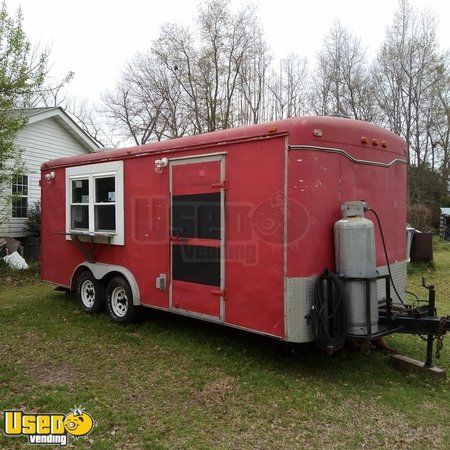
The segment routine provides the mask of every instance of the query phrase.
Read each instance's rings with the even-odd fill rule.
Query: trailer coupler
[[[424,367],[433,367],[433,345],[436,340],[436,346],[435,355],[438,359],[443,346],[443,338],[447,331],[450,331],[450,316],[439,317],[436,315],[435,296],[435,290],[434,285],[427,285],[424,278],[422,278],[422,286],[428,290],[428,301],[419,306],[402,305],[401,307],[393,307],[391,299],[388,298],[385,306],[380,307],[379,312],[379,325],[385,329],[397,333],[413,334],[420,335],[427,342],[426,358]]]

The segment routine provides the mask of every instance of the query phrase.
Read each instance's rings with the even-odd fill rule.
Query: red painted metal
[[[204,314],[212,317],[219,318],[220,314],[220,299],[212,293],[211,286],[191,283],[175,280],[173,280],[173,296],[172,303],[174,308],[195,313]]]
[[[170,310],[170,288],[163,291],[155,287],[155,278],[165,272],[173,289],[172,309],[221,317],[221,296],[211,293],[220,289],[210,286],[170,280],[170,245],[184,245],[191,241],[171,241],[170,236],[170,195],[216,192],[220,188],[225,198],[225,282],[226,298],[222,318],[224,323],[275,336],[285,339],[285,277],[307,277],[319,274],[326,267],[334,269],[333,223],[340,219],[340,202],[364,199],[378,212],[383,223],[391,263],[406,260],[406,164],[394,163],[390,167],[354,162],[362,159],[387,165],[397,159],[405,160],[405,143],[400,137],[372,124],[340,118],[324,117],[303,117],[166,141],[137,147],[99,152],[89,155],[58,159],[42,164],[42,280],[69,287],[75,268],[85,259],[73,243],[60,233],[65,231],[65,167],[117,160],[124,160],[124,188],[125,246],[95,243],[92,251],[95,261],[127,267],[138,283],[142,304]],[[172,166],[173,189],[170,193],[169,167],[155,173],[155,160],[165,156],[168,160],[215,153],[225,153],[225,171],[226,183],[223,187],[219,162],[204,162]],[[385,265],[379,232],[376,228],[377,266]],[[371,141],[386,142],[386,147],[362,144],[362,136]],[[56,176],[49,181],[44,178],[52,171]],[[219,240],[211,240],[207,245],[219,245]],[[338,149],[347,153],[337,153],[327,149]],[[313,130],[321,130],[321,135],[315,135]],[[202,245],[197,239],[190,244]]]

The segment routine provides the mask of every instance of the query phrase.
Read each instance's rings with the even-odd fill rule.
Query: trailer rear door
[[[206,316],[215,320],[224,321],[224,283],[225,279],[224,248],[225,232],[224,228],[225,162],[225,155],[214,155],[170,160],[171,206],[171,226],[170,231],[171,243],[170,247],[171,257],[170,308],[189,315]]]

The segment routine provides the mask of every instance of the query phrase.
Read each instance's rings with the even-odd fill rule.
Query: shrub
[[[408,208],[408,221],[411,226],[418,230],[423,232],[427,232],[432,231],[431,223],[432,219],[432,213],[431,209],[424,205],[419,203],[415,203]]]
[[[41,234],[41,214],[40,201],[35,201],[37,202],[33,203],[29,209],[27,219],[25,223],[25,229],[29,236],[39,238]]]

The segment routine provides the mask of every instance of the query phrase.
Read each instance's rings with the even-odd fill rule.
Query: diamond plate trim
[[[307,323],[305,316],[309,314],[312,303],[314,284],[316,277],[303,278],[287,278],[286,310],[286,341],[301,343],[313,341],[313,337],[311,332],[310,327]]]
[[[404,301],[406,297],[407,277],[407,260],[394,263],[390,264],[392,276],[396,287],[403,301]],[[385,280],[378,280],[377,282],[378,300],[385,300],[386,295],[385,288]],[[376,267],[380,275],[384,275],[388,274],[387,264],[386,266]],[[394,304],[396,303],[400,303],[391,283],[391,296]]]
[[[286,341],[301,343],[314,341],[310,327],[307,323],[305,316],[309,314],[313,298],[314,283],[316,279],[316,276],[301,278],[287,278],[286,307]],[[404,301],[406,296],[405,292],[407,284],[407,260],[390,264],[393,278],[398,291]],[[378,280],[377,285],[378,301],[385,299],[385,285],[384,280]],[[376,267],[380,275],[388,274],[387,266]],[[394,303],[398,303],[398,300],[392,287],[391,288],[391,293]]]

